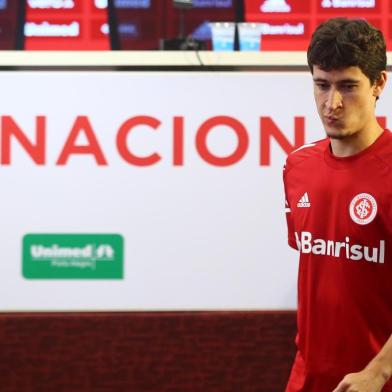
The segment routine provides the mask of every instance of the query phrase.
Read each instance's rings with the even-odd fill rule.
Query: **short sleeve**
[[[288,184],[286,170],[286,165],[283,169],[283,177],[285,196],[285,212],[287,225],[288,241],[289,246],[297,250],[298,250],[297,243],[295,237],[294,228],[294,224],[291,206],[289,201],[288,192]]]

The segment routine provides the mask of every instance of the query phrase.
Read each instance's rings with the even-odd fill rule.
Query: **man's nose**
[[[331,88],[328,94],[326,104],[326,108],[331,111],[333,111],[342,106],[342,96],[338,90],[334,88]]]

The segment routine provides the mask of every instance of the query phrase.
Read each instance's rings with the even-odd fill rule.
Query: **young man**
[[[289,232],[289,244],[300,252],[298,292],[298,333],[296,341],[298,349],[286,392],[392,392],[392,356],[392,133],[379,125],[375,116],[375,105],[386,83],[386,49],[383,34],[365,21],[336,18],[321,24],[313,34],[308,51],[308,62],[313,77],[316,106],[327,135],[326,139],[302,147],[289,155],[284,172],[286,199],[286,213]]]

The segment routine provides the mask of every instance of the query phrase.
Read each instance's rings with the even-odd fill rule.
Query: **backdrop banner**
[[[275,310],[296,308],[297,252],[288,247],[284,211],[282,168],[288,153],[301,145],[325,137],[314,103],[311,74],[303,72],[102,72],[71,71],[27,72],[0,72],[1,87],[0,138],[1,220],[0,311],[167,310]],[[387,88],[377,105],[377,113],[386,125],[387,108],[392,106],[392,90]]]

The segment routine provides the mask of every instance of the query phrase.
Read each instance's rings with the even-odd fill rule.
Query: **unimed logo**
[[[22,264],[23,276],[28,279],[123,279],[123,239],[121,235],[115,234],[28,234],[23,237]]]

